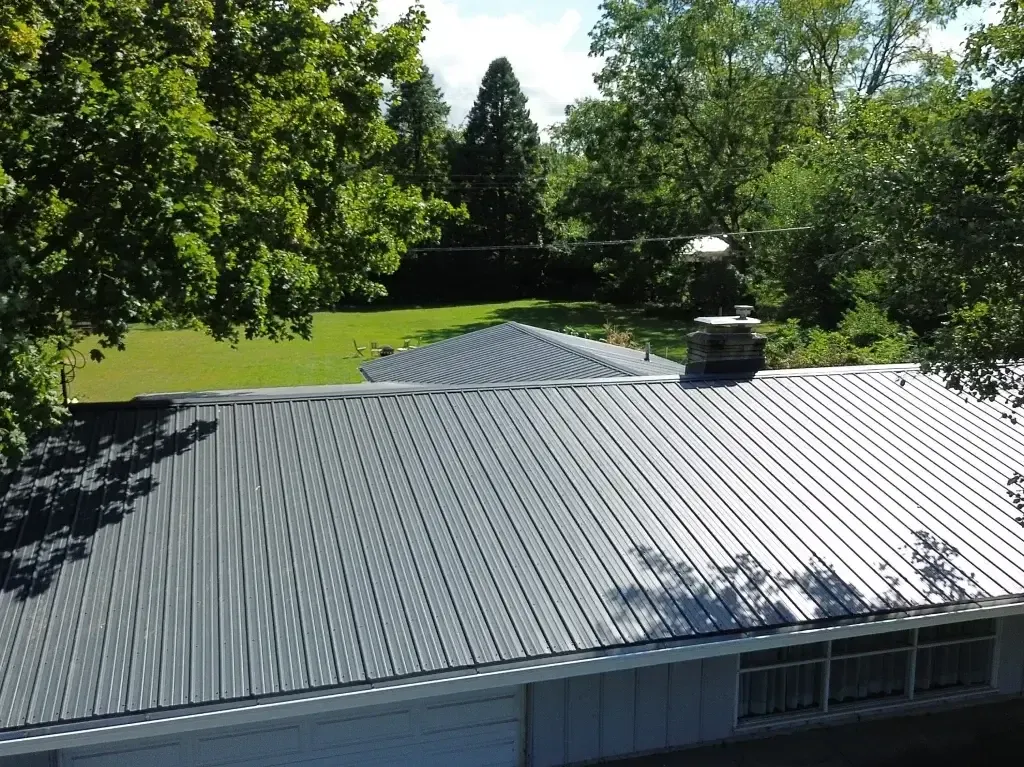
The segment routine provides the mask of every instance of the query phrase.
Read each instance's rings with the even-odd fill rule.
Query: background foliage
[[[772,364],[785,366],[921,360],[943,372],[951,385],[1020,405],[1024,396],[1015,362],[1024,352],[1022,147],[1024,116],[1024,28],[1018,0],[1002,2],[999,22],[977,30],[962,61],[928,49],[925,32],[954,18],[962,0],[606,0],[590,41],[602,60],[597,97],[573,104],[562,123],[542,136],[508,60],[493,61],[465,124],[451,128],[444,98],[417,54],[426,19],[416,7],[392,27],[379,26],[373,0],[349,4],[335,22],[323,20],[329,0],[97,0],[79,4],[10,0],[0,8],[0,452],[18,454],[28,433],[62,415],[56,361],[88,331],[102,348],[122,345],[129,322],[195,327],[220,339],[308,336],[313,311],[375,299],[404,304],[556,297],[658,307],[684,318],[751,300],[762,317],[783,323],[768,349]],[[677,235],[716,232],[731,247],[725,259],[707,260]]]

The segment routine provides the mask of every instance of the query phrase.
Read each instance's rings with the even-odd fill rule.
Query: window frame
[[[743,653],[736,654],[736,680],[733,710],[735,731],[809,722],[872,710],[890,709],[943,700],[973,697],[990,694],[998,690],[998,677],[1000,646],[1003,622],[1000,618],[983,618],[972,621],[957,621],[952,623],[993,621],[993,631],[987,635],[926,642],[919,642],[920,628],[894,629],[891,633],[908,633],[910,641],[908,645],[854,653],[833,653],[833,643],[850,637],[832,640],[818,640],[807,644],[825,643],[825,653],[819,658],[789,661],[744,668],[742,664]],[[787,712],[742,717],[740,713],[742,675],[775,669],[824,663],[819,695],[822,702],[819,707]],[[829,705],[832,659],[862,658],[902,652],[908,653],[908,659],[903,694],[889,699],[872,699]],[[917,657],[920,649],[955,646],[960,644],[990,642],[992,646],[988,682],[984,684],[952,687],[935,690],[916,692]]]

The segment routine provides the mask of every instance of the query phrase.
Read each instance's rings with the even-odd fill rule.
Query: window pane
[[[815,644],[799,645],[747,653],[741,655],[741,668],[753,668],[792,662],[799,662],[823,658],[825,654],[825,643],[817,643]]]
[[[905,696],[910,653],[908,650],[898,652],[840,659],[831,661],[829,684],[829,705],[833,706],[863,701],[900,697]]]
[[[821,708],[821,697],[824,663],[816,662],[807,664],[746,672],[740,674],[739,719],[790,713]]]
[[[920,629],[918,639],[918,645],[946,641],[953,641],[978,637],[989,637],[995,635],[996,627],[994,618],[989,620],[973,621],[934,626]]]
[[[918,652],[915,678],[915,692],[925,692],[990,684],[994,649],[994,640],[988,639],[979,641],[919,648]]]
[[[882,650],[909,647],[912,643],[912,636],[910,631],[901,631],[837,640],[833,641],[832,656],[872,652]]]

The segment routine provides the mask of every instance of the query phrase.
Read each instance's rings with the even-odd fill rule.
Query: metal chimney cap
[[[754,327],[760,325],[761,321],[755,318],[740,316],[705,316],[694,318],[697,324],[719,329],[748,328]]]

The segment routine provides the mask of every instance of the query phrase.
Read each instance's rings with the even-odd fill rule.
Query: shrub
[[[627,329],[619,329],[609,323],[604,324],[605,342],[614,345],[629,348],[639,348],[639,345],[635,342],[632,331]]]
[[[771,335],[766,346],[766,357],[769,368],[784,368],[822,367],[864,364],[889,364],[913,361],[916,357],[915,335],[889,319],[883,310],[869,302],[858,299],[855,307],[844,314],[837,331],[827,331],[820,328],[804,328],[793,318]]]
[[[904,329],[897,323],[889,319],[885,311],[878,306],[862,299],[857,298],[853,308],[845,312],[839,324],[839,331],[853,342],[856,346],[869,346],[883,339],[896,338],[906,335]]]

